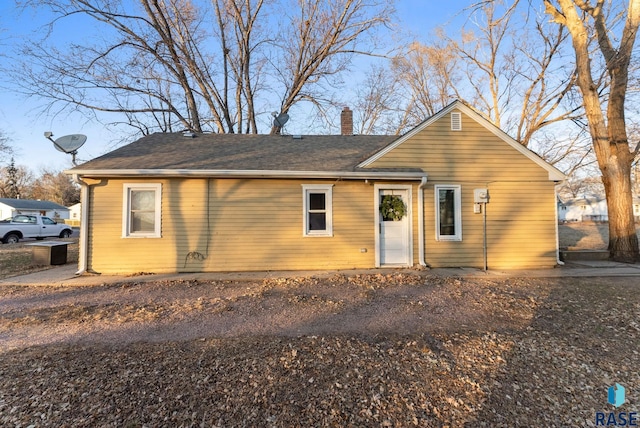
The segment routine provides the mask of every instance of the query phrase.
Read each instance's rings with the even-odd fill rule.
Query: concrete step
[[[563,261],[604,261],[610,259],[610,254],[608,250],[560,250],[560,259]]]

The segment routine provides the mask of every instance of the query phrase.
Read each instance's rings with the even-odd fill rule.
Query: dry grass
[[[38,241],[28,241],[15,244],[0,244],[0,279],[46,270],[55,267],[46,265],[32,265],[32,248],[27,245]],[[58,239],[59,241],[68,242],[67,251],[67,263],[72,264],[77,264],[78,260],[79,247],[77,238],[70,238],[68,239]]]
[[[0,426],[79,427],[91,426],[160,427],[542,427],[595,426],[595,413],[615,410],[607,402],[607,387],[618,381],[628,389],[627,403],[615,411],[638,411],[640,383],[640,294],[633,278],[495,279],[465,279],[402,274],[393,276],[336,277],[326,280],[274,280],[256,284],[175,282],[36,291],[42,299],[35,299],[28,287],[13,287],[0,294],[0,308],[18,308],[2,313],[6,322],[0,330],[0,341],[24,330],[42,335],[51,330],[93,326],[100,332],[105,322],[123,333],[152,338],[162,330],[174,335],[182,320],[173,306],[177,300],[194,321],[184,332],[191,332],[211,319],[222,325],[227,318],[251,324],[255,333],[216,335],[206,329],[198,330],[199,338],[182,340],[95,341],[95,334],[80,330],[80,343],[60,339],[48,345],[0,351]],[[260,315],[276,315],[281,307],[291,311],[282,323],[316,322],[317,334],[261,334]],[[133,310],[152,300],[154,317],[121,319],[119,306],[108,303],[124,296]],[[386,330],[372,330],[364,323],[356,334],[355,323],[362,320],[362,310],[375,305],[385,319]],[[208,292],[229,299],[227,310],[220,312],[217,304],[208,301]],[[410,321],[417,323],[403,333],[395,327]],[[345,311],[358,314],[347,323],[340,322]],[[35,311],[27,309],[37,300],[42,302]],[[175,292],[180,299],[161,298]],[[472,314],[485,313],[480,323]],[[352,329],[337,333],[341,324]],[[77,302],[71,311],[68,300]],[[327,302],[342,302],[337,308]],[[333,315],[325,318],[327,307]]]
[[[560,248],[565,249],[588,250],[606,250],[608,246],[609,235],[608,224],[602,224],[587,222],[576,222],[559,225],[559,240]],[[640,224],[636,229],[638,235],[640,240]]]

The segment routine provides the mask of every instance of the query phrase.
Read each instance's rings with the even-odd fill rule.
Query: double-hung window
[[[435,185],[436,217],[436,240],[441,241],[462,241],[461,200],[461,189],[459,185]]]
[[[133,183],[131,184],[124,184],[123,201],[123,237],[144,237],[146,238],[161,237],[161,184],[157,183]]]
[[[303,185],[303,236],[333,236],[332,225],[332,185]]]

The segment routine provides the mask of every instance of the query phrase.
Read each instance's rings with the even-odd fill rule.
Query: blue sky
[[[27,166],[36,174],[41,168],[57,171],[71,167],[71,157],[55,150],[52,143],[44,138],[44,131],[54,132],[54,139],[69,134],[84,134],[88,136],[87,143],[79,150],[78,158],[84,161],[101,155],[114,147],[113,135],[103,125],[88,122],[84,116],[64,113],[56,116],[41,113],[42,100],[28,99],[21,95],[5,89],[0,86],[0,130],[7,137],[16,151],[15,158],[16,164]],[[460,10],[469,5],[468,1],[401,0],[396,5],[398,17],[403,28],[420,38],[426,38],[434,27],[450,22]],[[0,61],[8,61],[2,54],[10,49],[17,39],[37,37],[38,31],[49,20],[49,16],[27,12],[20,14],[16,9],[14,1],[2,0],[0,4]],[[56,35],[56,41],[62,43],[66,37],[78,37],[82,31],[77,27],[67,33]],[[0,164],[5,165],[8,160],[0,158]]]

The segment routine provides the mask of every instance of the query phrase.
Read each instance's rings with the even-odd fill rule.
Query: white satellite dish
[[[286,123],[289,119],[289,115],[286,113],[282,113],[278,115],[275,111],[271,114],[274,116],[273,125],[275,127],[282,128]]]
[[[73,154],[86,142],[87,138],[85,135],[79,134],[71,134],[59,138],[54,141],[54,145],[56,149],[62,152],[69,154]]]
[[[44,133],[45,138],[46,138],[52,142],[57,150],[67,154],[72,154],[72,163],[76,166],[76,158],[77,150],[86,142],[87,138],[85,135],[79,134],[73,134],[61,137],[56,140],[52,138],[53,134],[50,130]]]

